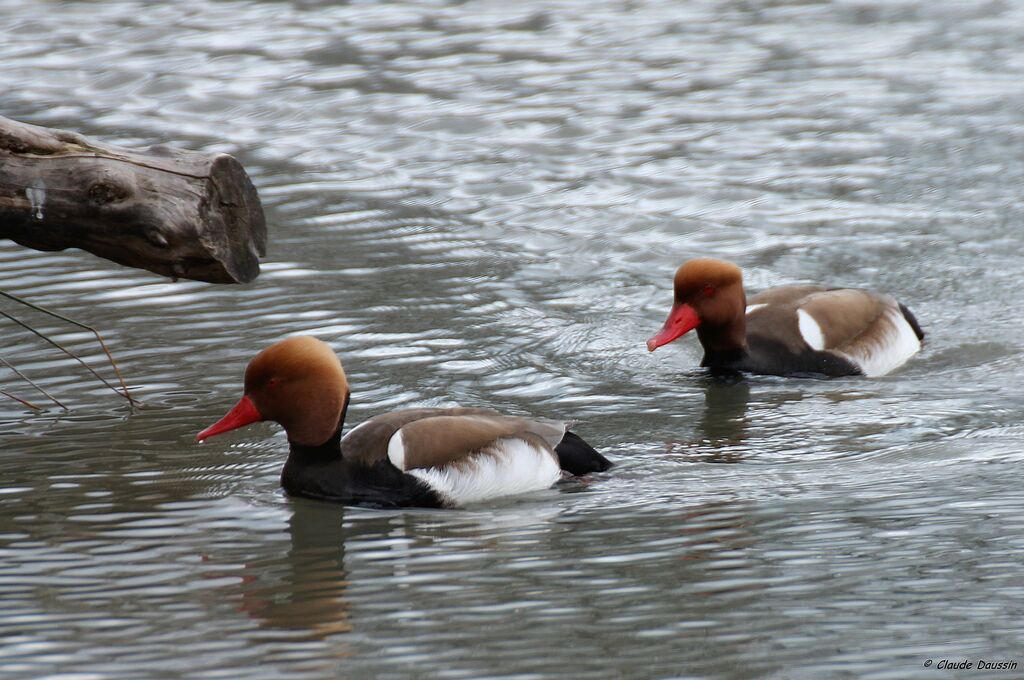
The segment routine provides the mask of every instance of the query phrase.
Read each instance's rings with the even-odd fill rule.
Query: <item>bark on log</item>
[[[119,263],[169,276],[218,283],[245,283],[259,275],[259,257],[265,254],[266,227],[258,195],[241,164],[229,154],[204,154],[160,146],[136,150],[98,143],[72,132],[35,126],[0,117],[0,236],[37,250],[79,248]]]

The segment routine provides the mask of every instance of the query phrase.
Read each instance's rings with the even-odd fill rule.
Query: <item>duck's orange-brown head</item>
[[[676,339],[699,326],[709,329],[706,339],[702,334],[701,341],[712,340],[720,334],[725,342],[735,342],[732,331],[744,319],[745,303],[741,270],[735,264],[715,259],[694,259],[686,262],[677,270],[674,281],[675,295],[673,307],[662,329],[647,341],[647,348],[651,351]],[[741,327],[738,342],[742,343],[742,333],[745,329]]]
[[[317,446],[327,441],[340,427],[349,395],[349,388],[343,368],[334,351],[325,343],[312,337],[298,336],[283,340],[265,349],[250,361],[245,372],[243,397],[221,420],[196,435],[198,441],[262,420],[275,421],[283,426],[290,442],[307,446]]]

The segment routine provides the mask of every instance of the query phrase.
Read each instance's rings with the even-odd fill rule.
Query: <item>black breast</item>
[[[293,444],[281,474],[281,485],[291,495],[340,503],[348,505],[387,508],[402,507],[443,507],[444,503],[437,493],[420,480],[397,469],[385,459],[368,466],[360,461],[349,461],[342,457],[337,438],[320,447],[304,447]]]
[[[797,377],[835,377],[857,375],[862,375],[861,370],[850,361],[832,352],[815,350],[804,345],[798,350],[776,339],[755,334],[747,335],[747,349],[733,352],[715,354],[706,352],[701,364],[715,372],[729,372],[736,371],[770,375]]]

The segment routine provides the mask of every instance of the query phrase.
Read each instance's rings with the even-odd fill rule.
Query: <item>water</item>
[[[71,362],[11,324],[1,325],[0,352],[70,407],[33,414],[11,400],[0,401],[0,675],[6,678],[935,677],[940,660],[1024,660],[1024,494],[1020,489],[1023,320],[1018,313],[1024,167],[1024,5],[1017,2],[565,2],[561,3],[75,2],[55,4],[0,0],[0,115],[131,145],[164,143],[235,154],[252,174],[267,211],[271,247],[260,278],[244,288],[168,281],[75,252],[38,253],[0,242],[0,288],[100,327],[143,406],[133,411]],[[277,487],[287,442],[272,425],[261,425],[196,446],[191,438],[238,399],[243,365],[258,349],[294,331],[318,335],[339,351],[354,387],[350,424],[387,409],[455,403],[578,420],[577,429],[618,464],[611,473],[524,498],[452,512],[347,509],[286,498]],[[748,290],[801,280],[876,287],[896,294],[915,311],[929,334],[924,353],[885,379],[709,381],[696,367],[700,352],[692,337],[649,356],[643,342],[665,319],[674,267],[697,254],[733,259],[745,268]],[[80,329],[24,315],[99,366],[103,355]],[[1,387],[44,401],[4,372]],[[971,677],[1021,677],[1019,668]]]

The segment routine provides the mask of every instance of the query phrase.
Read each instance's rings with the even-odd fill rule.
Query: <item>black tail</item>
[[[599,453],[580,437],[571,431],[567,431],[559,444],[555,447],[555,451],[558,456],[561,469],[578,476],[593,472],[603,472],[611,467],[612,463]]]
[[[925,335],[916,318],[913,314],[906,306],[899,302],[899,307],[903,315],[917,336],[919,341],[923,341]]]

